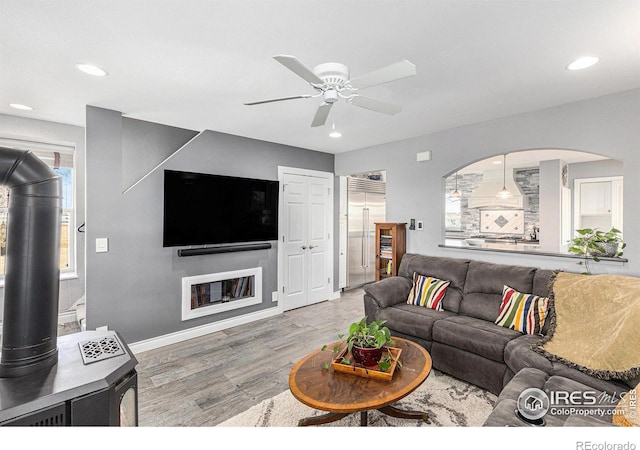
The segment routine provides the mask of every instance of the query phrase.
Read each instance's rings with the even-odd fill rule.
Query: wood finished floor
[[[139,400],[139,425],[143,427],[163,426],[214,426],[255,405],[288,389],[288,376],[293,365],[306,354],[338,339],[338,334],[344,334],[349,324],[360,319],[364,314],[362,288],[342,293],[341,298],[289,311],[275,317],[228,329],[198,338],[138,354]]]

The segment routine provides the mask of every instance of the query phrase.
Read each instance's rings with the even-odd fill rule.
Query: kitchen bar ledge
[[[527,243],[502,243],[486,242],[479,246],[471,246],[461,239],[445,239],[444,244],[439,244],[439,248],[446,248],[462,250],[482,251],[510,253],[529,254],[544,256],[559,257],[583,260],[583,256],[570,253],[562,253],[549,251],[540,249],[539,246]],[[628,262],[627,258],[605,257],[598,257],[602,261],[622,263]]]

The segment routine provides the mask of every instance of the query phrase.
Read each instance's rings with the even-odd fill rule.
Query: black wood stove
[[[0,378],[0,425],[35,426],[138,426],[138,395],[136,366],[138,362],[116,332],[110,331],[87,331],[58,337],[58,363],[52,367],[19,377]]]
[[[59,227],[62,209],[61,180],[49,167],[31,152],[0,147],[0,184],[9,187],[2,348],[0,354],[0,425],[72,426],[77,425],[99,426],[122,425],[137,426],[138,420],[136,359],[117,333],[112,331],[88,331],[57,338],[59,282]]]

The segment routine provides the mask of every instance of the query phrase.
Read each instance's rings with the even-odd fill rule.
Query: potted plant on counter
[[[600,261],[599,257],[621,257],[626,244],[622,238],[622,232],[616,228],[612,228],[606,232],[601,231],[596,228],[584,228],[576,230],[577,236],[573,238],[572,243],[568,250],[573,253],[584,256],[584,259],[577,264],[585,266],[585,274],[590,274],[589,260],[596,262]]]

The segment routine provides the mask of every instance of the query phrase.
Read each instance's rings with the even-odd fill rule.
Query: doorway
[[[278,298],[281,302],[284,311],[301,307],[327,300],[332,297],[333,289],[333,174],[331,173],[279,166],[280,196],[279,220],[280,226],[280,236],[278,250]]]

